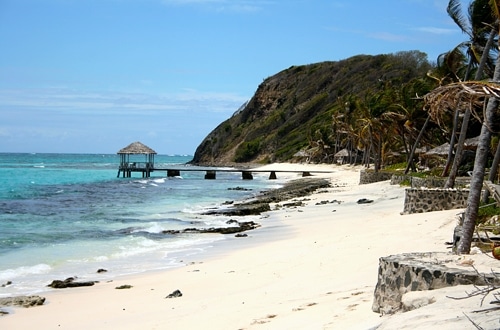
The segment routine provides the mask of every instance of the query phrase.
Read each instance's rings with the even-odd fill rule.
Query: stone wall
[[[452,255],[445,253],[410,253],[379,258],[379,267],[377,284],[375,289],[372,310],[375,312],[384,314],[393,313],[402,308],[401,304],[403,294],[412,291],[432,290],[451,286],[472,284],[481,286],[487,284],[486,281],[496,285],[500,285],[500,279],[499,274],[481,274],[472,270],[461,269],[446,266],[454,261]]]
[[[360,171],[360,184],[367,184],[381,181],[390,180],[391,185],[402,184],[403,182],[410,183],[411,187],[405,190],[405,197],[404,206],[402,214],[420,213],[445,210],[465,208],[467,201],[469,190],[465,189],[448,189],[442,188],[446,182],[445,178],[434,177],[420,178],[407,175],[398,175],[388,172]],[[456,187],[464,187],[470,183],[470,178],[464,177],[456,178]]]
[[[370,171],[362,170],[364,171],[360,171],[360,184],[368,184],[383,181],[390,180],[393,174],[394,173],[386,172],[378,172]]]
[[[435,177],[428,177],[424,178],[416,177],[409,175],[393,175],[391,178],[391,185],[401,184],[405,182],[409,184],[412,188],[418,188],[422,187],[431,188],[443,188],[446,182],[447,178]],[[457,177],[455,181],[455,188],[465,188],[470,182],[470,177]]]
[[[409,188],[405,190],[405,197],[403,214],[421,213],[435,211],[465,208],[466,206],[469,190],[451,189],[438,188],[434,189],[418,188]]]

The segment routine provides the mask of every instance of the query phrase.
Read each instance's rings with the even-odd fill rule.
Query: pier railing
[[[120,169],[128,170],[128,169],[132,170],[136,169],[139,170],[152,169],[154,168],[154,164],[149,162],[127,162],[125,163],[121,163],[120,165]]]

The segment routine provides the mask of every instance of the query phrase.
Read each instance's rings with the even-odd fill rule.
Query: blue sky
[[[258,86],[265,79],[291,66],[326,61],[336,61],[360,54],[383,54],[406,50],[419,50],[427,53],[431,60],[467,39],[445,12],[448,0],[222,0],[0,0],[0,152],[45,152],[114,153],[131,142],[140,141],[162,154],[192,154],[206,135],[252,97]]]

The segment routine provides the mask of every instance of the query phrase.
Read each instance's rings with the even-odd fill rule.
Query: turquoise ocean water
[[[263,190],[280,186],[280,182],[266,180],[266,175],[254,176],[254,180],[241,180],[241,173],[217,173],[217,180],[204,180],[204,172],[181,172],[181,177],[167,178],[165,172],[153,172],[151,178],[145,179],[138,173],[134,173],[132,178],[117,178],[119,156],[106,154],[31,154],[0,153],[0,297],[43,292],[52,280],[76,276],[81,280],[111,279],[115,276],[168,268],[178,266],[183,257],[207,251],[215,242],[227,239],[224,235],[200,234],[165,235],[161,231],[194,227],[214,227],[226,225],[227,217],[199,215],[203,210],[219,206],[227,200],[240,200],[254,195]],[[192,158],[188,156],[156,155],[155,167],[182,166]],[[97,276],[96,271],[101,268],[109,271]],[[229,189],[236,187],[245,187],[240,190]]]

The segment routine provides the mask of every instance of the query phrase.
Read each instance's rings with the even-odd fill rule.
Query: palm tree
[[[497,93],[493,92],[489,96],[484,116],[474,163],[474,168],[471,180],[470,189],[463,223],[462,234],[458,247],[457,252],[465,254],[470,252],[471,244],[478,212],[485,171],[486,164],[490,146],[494,116],[495,112],[498,108],[500,96],[500,89]],[[492,0],[488,3],[490,4],[492,13],[495,18],[495,22],[493,25],[492,33],[498,33],[500,22],[500,5],[497,0]],[[493,78],[493,82],[498,84],[500,81],[500,56],[497,57]]]
[[[473,67],[480,65],[475,74],[475,80],[480,80],[490,60],[490,51],[493,40],[493,35],[491,27],[486,24],[489,22],[494,22],[490,5],[489,4],[490,0],[475,0],[470,2],[468,9],[467,20],[461,8],[461,4],[459,0],[450,0],[447,9],[449,15],[461,29],[465,33],[469,36],[469,41],[462,43],[449,53],[456,55],[457,49],[465,48],[468,59],[468,64],[464,79],[465,81],[469,80]],[[446,182],[445,187],[450,188],[454,186],[455,179],[458,171],[458,167],[462,157],[464,143],[468,127],[470,115],[470,109],[466,108],[464,112],[457,148],[451,171]],[[444,176],[447,174],[453,151],[455,144],[456,133],[458,121],[454,121],[447,162],[443,171]],[[458,112],[454,117],[458,118]]]
[[[485,102],[487,102],[484,118],[482,118],[482,127],[475,159],[474,166],[463,224],[462,233],[457,252],[461,254],[469,253],[477,217],[487,158],[490,148],[491,130],[493,123],[493,117],[498,108],[500,97],[500,57],[498,57],[494,75],[493,82],[467,82],[450,84],[439,87],[427,94],[424,98],[426,106],[429,110],[429,114],[434,120],[439,121],[445,111],[466,105],[470,105],[475,108],[479,107],[481,109]]]
[[[447,8],[447,13],[462,31],[468,36],[468,40],[459,44],[451,51],[445,54],[444,57],[450,57],[454,60],[460,60],[460,53],[464,52],[467,58],[466,70],[463,79],[465,81],[469,80],[474,69],[480,64],[482,55],[485,51],[490,52],[484,49],[487,42],[491,26],[495,21],[495,17],[492,13],[490,3],[493,0],[472,0],[469,4],[466,12],[463,11],[461,1],[459,0],[449,0]],[[485,61],[483,70],[489,68],[490,75],[494,68],[491,58],[489,61]],[[447,59],[449,63],[451,59]],[[488,68],[485,67],[488,63]]]
[[[467,255],[470,251],[471,244],[477,218],[487,159],[490,148],[491,134],[491,128],[493,125],[494,114],[498,107],[500,95],[489,97],[482,126],[474,164],[474,168],[471,180],[469,194],[467,202],[467,207],[465,212],[461,239],[458,246],[458,253]],[[497,62],[493,81],[500,82],[500,56]]]

